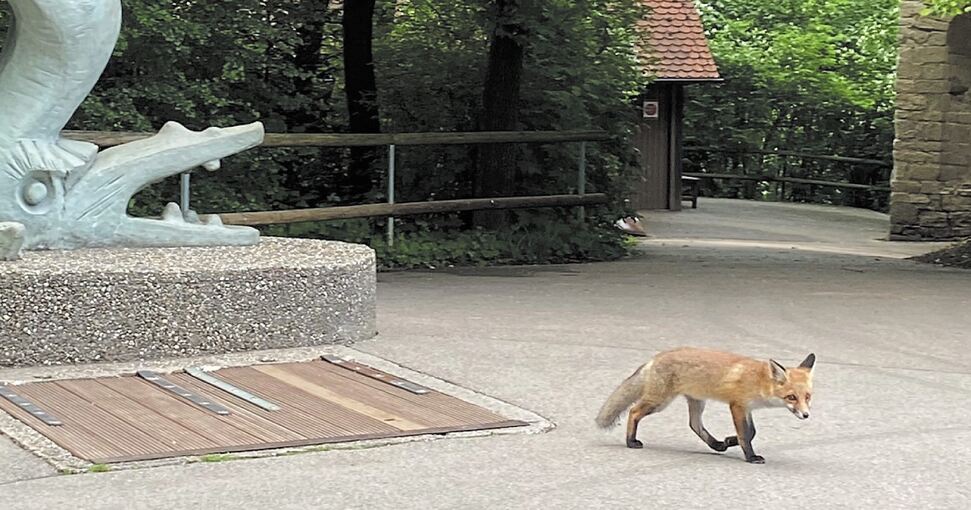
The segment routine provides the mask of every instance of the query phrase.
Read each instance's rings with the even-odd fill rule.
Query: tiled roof
[[[648,71],[658,79],[673,80],[708,80],[721,78],[709,48],[700,17],[693,0],[641,0],[650,8],[651,12],[646,20],[640,24],[649,32],[650,56],[653,60],[648,66]]]

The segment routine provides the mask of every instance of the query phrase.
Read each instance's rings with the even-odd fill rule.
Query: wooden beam
[[[575,130],[571,131],[514,131],[468,132],[392,133],[370,134],[322,133],[293,134],[289,133],[267,133],[261,147],[336,147],[394,145],[441,145],[503,143],[547,143],[589,141],[601,141],[609,139],[608,133],[600,130]],[[133,132],[64,131],[63,136],[69,139],[92,142],[104,148],[150,137],[155,133]]]
[[[834,181],[829,181],[787,177],[780,177],[769,175],[742,175],[718,173],[710,173],[684,172],[685,176],[701,178],[756,181],[773,182],[783,182],[824,186],[853,189],[860,189],[876,191],[891,192],[890,186],[880,186]]]
[[[244,225],[265,225],[373,217],[398,216],[480,210],[583,206],[603,204],[607,202],[607,196],[601,192],[582,195],[560,195],[465,199],[389,204],[376,204],[292,210],[227,213],[218,215],[225,224]]]

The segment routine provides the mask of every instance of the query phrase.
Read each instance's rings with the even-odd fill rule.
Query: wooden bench
[[[699,194],[700,182],[700,178],[687,176],[682,176],[682,188],[681,201],[690,201],[693,209],[697,209],[697,203]]]

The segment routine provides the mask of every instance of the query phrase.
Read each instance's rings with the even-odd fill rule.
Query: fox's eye
[[[811,394],[806,394],[805,400],[806,399],[808,402],[811,398]]]
[[[791,394],[785,397],[786,400],[792,401],[796,401],[797,399],[797,397],[795,395]]]

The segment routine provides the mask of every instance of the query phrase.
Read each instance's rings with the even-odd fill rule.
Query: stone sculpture
[[[131,196],[150,184],[199,166],[212,170],[219,168],[219,159],[263,143],[263,127],[261,122],[228,128],[211,128],[196,133],[174,122],[166,123],[156,136],[100,151],[96,145],[62,138],[61,131],[93,87],[106,66],[119,34],[121,22],[121,0],[9,0],[15,17],[0,55],[0,259],[15,258],[21,246],[26,249],[65,249],[113,246],[168,246],[247,245],[259,242],[259,232],[249,227],[223,226],[218,216],[182,211],[176,203],[168,204],[159,219],[137,218],[126,214]]]

